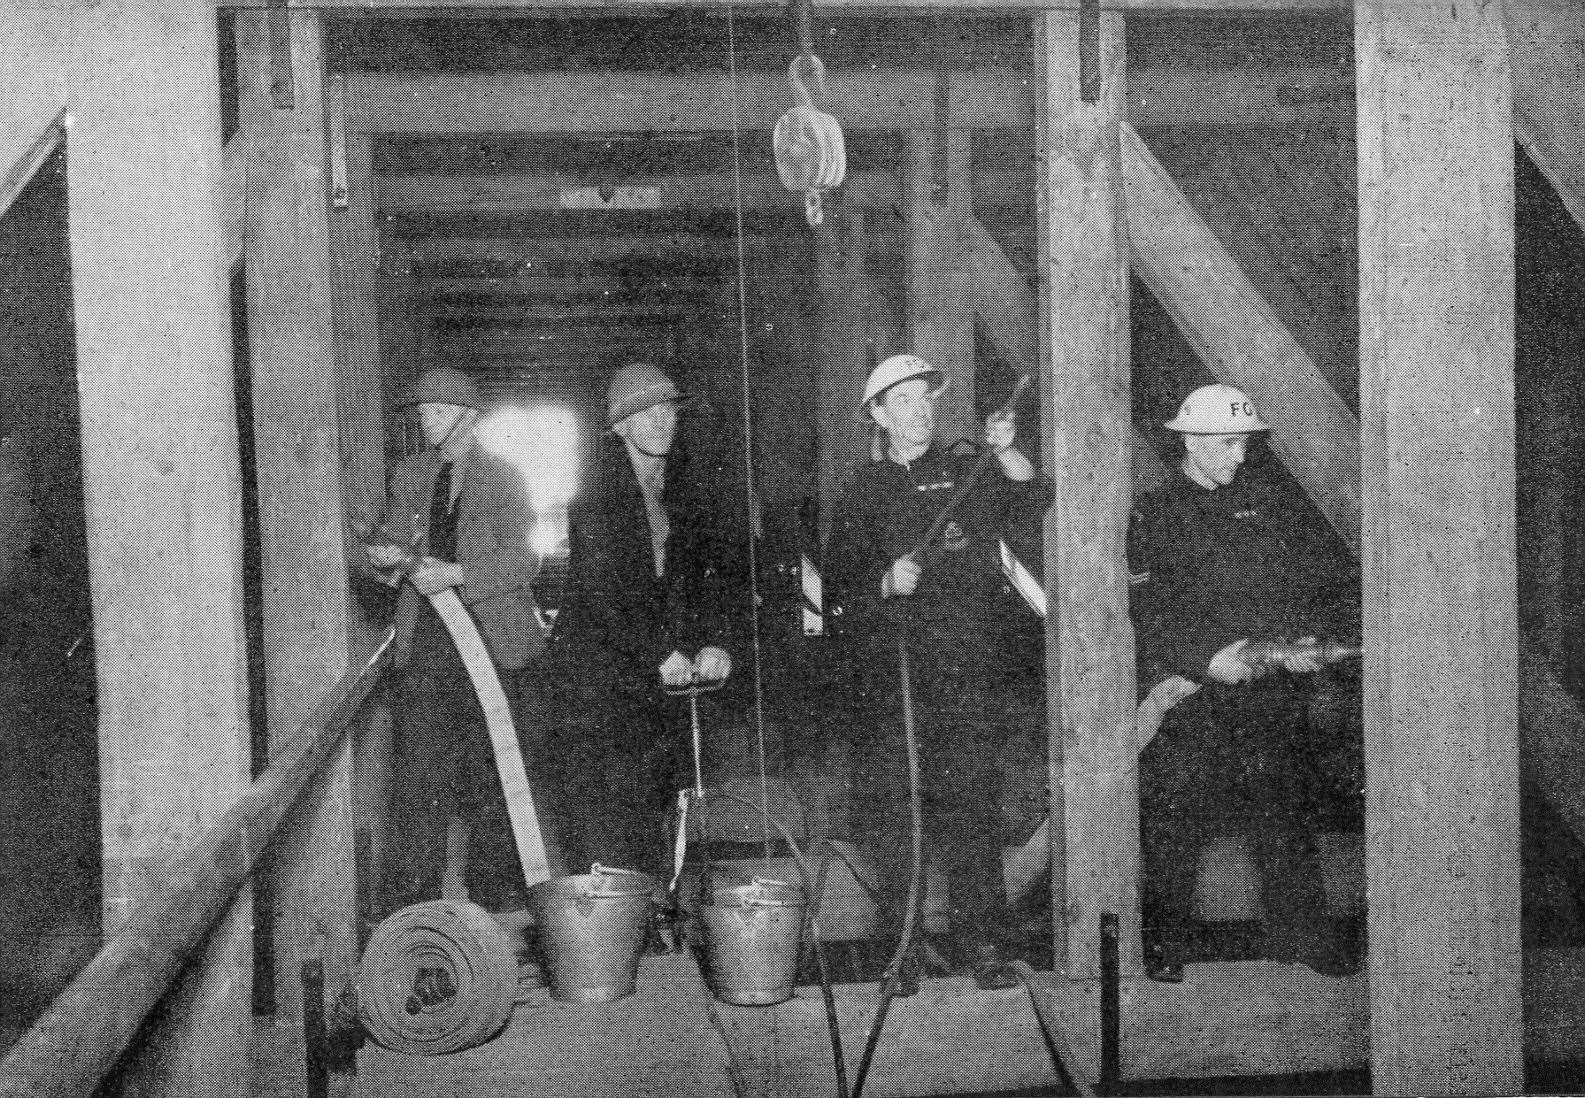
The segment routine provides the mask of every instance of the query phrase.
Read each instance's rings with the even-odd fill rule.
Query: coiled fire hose
[[[511,941],[491,916],[479,906],[436,900],[405,907],[384,920],[374,931],[362,959],[359,976],[359,1012],[366,1030],[379,1044],[399,1052],[421,1055],[440,1055],[475,1047],[490,1039],[508,1023],[515,1001],[520,968]]]
[[[514,944],[487,911],[473,904],[431,901],[402,908],[377,926],[361,959],[357,981],[358,1014],[368,1034],[385,1047],[417,1054],[440,1054],[475,1047],[499,1032],[510,1016],[516,999],[519,966]],[[509,704],[484,641],[455,590],[447,588],[426,596],[447,630],[468,673],[485,719],[525,885],[531,887],[551,877],[545,844]],[[366,544],[395,544],[405,554],[396,567],[399,575],[407,575],[421,562],[417,542],[406,546],[371,530],[356,531]]]

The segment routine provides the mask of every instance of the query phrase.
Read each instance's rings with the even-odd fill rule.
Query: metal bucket
[[[713,992],[724,1002],[740,1005],[766,1006],[785,1001],[793,996],[805,902],[802,889],[784,882],[756,878],[749,884],[734,887],[716,886],[709,901],[700,908],[706,936],[706,967]]]
[[[553,999],[584,1003],[602,1003],[616,1000],[633,993],[639,959],[644,950],[656,881],[647,874],[595,865],[589,874],[556,878],[534,886],[529,893],[529,903],[538,931],[541,952]]]

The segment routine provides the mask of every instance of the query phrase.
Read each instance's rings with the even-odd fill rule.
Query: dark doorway
[[[52,154],[0,218],[0,759],[0,826],[7,840],[0,844],[0,1026],[11,1032],[29,1025],[98,947],[102,898],[96,696],[67,215],[66,155],[63,147]]]

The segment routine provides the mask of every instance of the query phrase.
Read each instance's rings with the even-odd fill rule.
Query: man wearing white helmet
[[[1009,986],[1016,978],[1004,955],[1014,943],[1001,877],[998,749],[1008,734],[998,687],[1016,661],[1007,653],[1009,633],[996,544],[1024,508],[1042,509],[1047,496],[1030,460],[1014,446],[1015,428],[1011,413],[988,416],[984,440],[995,458],[921,553],[916,546],[964,483],[976,458],[936,445],[935,402],[947,381],[942,371],[913,354],[888,357],[870,372],[859,409],[885,433],[883,453],[857,470],[840,501],[827,558],[828,597],[862,659],[871,719],[855,750],[855,831],[877,851],[886,915],[900,926],[909,877],[910,817],[896,641],[899,614],[907,614],[929,861],[944,871],[961,964],[984,987]]]
[[[1269,428],[1245,394],[1230,385],[1206,385],[1191,393],[1165,427],[1183,440],[1179,474],[1138,502],[1130,527],[1131,610],[1136,632],[1140,692],[1175,674],[1203,686],[1173,711],[1140,760],[1141,826],[1147,975],[1180,981],[1184,956],[1194,953],[1192,906],[1198,860],[1208,840],[1231,832],[1246,835],[1262,873],[1268,955],[1338,975],[1354,964],[1329,921],[1314,848],[1318,811],[1326,806],[1327,776],[1319,764],[1325,752],[1309,728],[1308,704],[1320,664],[1312,658],[1292,657],[1274,671],[1246,662],[1242,654],[1251,641],[1351,640],[1358,635],[1358,577],[1343,546],[1287,484],[1242,472],[1253,442]]]

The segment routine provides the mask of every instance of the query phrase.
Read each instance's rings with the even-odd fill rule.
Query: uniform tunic
[[[1232,485],[1208,491],[1180,472],[1138,503],[1129,533],[1132,598],[1141,693],[1172,674],[1203,683],[1203,689],[1174,709],[1139,761],[1146,937],[1172,952],[1186,947],[1199,853],[1212,837],[1232,831],[1247,834],[1263,876],[1270,952],[1280,959],[1305,959],[1321,948],[1320,916],[1325,906],[1313,847],[1318,794],[1325,782],[1316,768],[1322,753],[1309,727],[1307,707],[1313,676],[1278,672],[1243,685],[1227,687],[1206,678],[1213,654],[1237,640],[1294,640],[1307,635],[1348,642],[1358,636],[1358,578],[1342,544],[1280,488],[1250,469]]]
[[[1012,482],[996,464],[986,469],[976,487],[926,548],[918,587],[913,595],[882,600],[881,580],[894,561],[910,552],[966,476],[974,458],[933,448],[907,466],[885,459],[858,469],[840,503],[826,562],[830,599],[854,657],[862,662],[862,716],[854,745],[854,800],[856,837],[867,841],[878,856],[883,906],[900,922],[908,884],[910,813],[898,674],[898,613],[906,613],[915,718],[920,755],[927,858],[946,873],[953,923],[961,936],[996,940],[1008,930],[1000,856],[1002,837],[998,751],[1009,734],[1003,677],[1018,664],[1010,650],[1024,612],[1006,592],[1000,576],[997,543],[1010,524],[1026,512],[1043,508],[1049,494],[1043,481]]]

